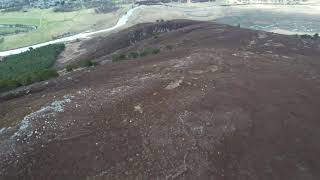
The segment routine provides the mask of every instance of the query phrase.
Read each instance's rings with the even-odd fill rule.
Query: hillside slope
[[[105,39],[100,37],[88,41],[82,48],[86,50],[82,58],[94,58],[103,65],[70,73],[46,83],[47,88],[15,98],[2,98],[0,104],[0,151],[0,179],[177,179],[244,179],[249,180],[292,179],[320,179],[320,162],[318,156],[320,152],[319,136],[320,100],[320,50],[319,41],[305,40],[295,37],[242,29],[213,23],[176,20],[178,21],[139,25],[110,36]],[[127,53],[148,47],[162,49],[159,54],[115,62],[111,61],[111,53]]]

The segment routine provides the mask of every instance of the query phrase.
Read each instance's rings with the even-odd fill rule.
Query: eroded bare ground
[[[71,73],[49,82],[50,86],[42,91],[19,97],[2,101],[0,105],[1,131],[1,179],[164,179],[253,179],[257,180],[284,179],[320,179],[320,159],[319,128],[320,110],[320,67],[318,42],[301,40],[297,38],[235,28],[209,23],[193,22],[185,26],[133,44],[119,51],[144,47],[162,47],[166,45],[174,45],[173,49],[139,59],[107,64]],[[104,54],[100,45],[100,49],[84,57],[94,56],[103,61],[108,61],[108,52]],[[85,48],[91,49],[95,44],[93,39]]]

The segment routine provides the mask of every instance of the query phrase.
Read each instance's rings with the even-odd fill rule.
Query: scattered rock
[[[181,79],[179,80],[175,80],[177,81],[172,82],[164,88],[167,90],[171,90],[176,88],[180,86],[180,84],[184,81]]]
[[[139,105],[138,105],[134,107],[134,111],[141,113],[143,113],[143,110],[141,106]]]

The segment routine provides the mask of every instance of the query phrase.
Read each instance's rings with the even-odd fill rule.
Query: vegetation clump
[[[127,55],[123,54],[113,54],[112,57],[112,61],[114,62],[123,60],[127,59]]]
[[[307,34],[300,35],[301,38],[304,39],[308,39],[317,40],[319,38],[319,34],[317,32],[316,34],[312,35],[314,36]]]
[[[156,21],[157,23],[162,22],[164,22],[164,19],[157,19]]]
[[[97,63],[90,60],[82,60],[77,63],[75,64],[70,64],[65,67],[66,71],[69,72],[73,71],[75,69],[83,67],[89,67],[96,66],[97,64]]]
[[[147,56],[152,54],[156,54],[160,53],[161,50],[158,48],[145,48],[139,51],[132,51],[127,54],[113,54],[112,57],[112,62],[123,61],[121,60],[135,59],[139,57],[142,57]]]
[[[172,50],[174,48],[173,45],[166,45],[165,49],[166,48],[168,50]]]
[[[129,58],[134,59],[139,57],[139,53],[134,51],[132,52],[130,52],[128,56]]]
[[[58,76],[58,73],[52,67],[54,64],[58,55],[64,50],[65,46],[64,44],[54,44],[36,49],[29,48],[31,49],[26,52],[20,54],[4,57],[0,63],[0,92],[5,90],[9,90],[13,88],[21,86],[30,84],[36,82],[46,80]]]
[[[77,64],[81,67],[90,67],[98,65],[97,64],[97,63],[90,60],[83,60],[81,61]]]
[[[160,51],[160,49],[156,48],[146,48],[142,50],[139,55],[141,56],[139,57],[143,57],[151,54],[158,54]]]
[[[65,67],[65,68],[67,72],[70,72],[77,68],[75,65],[71,64],[70,64]]]

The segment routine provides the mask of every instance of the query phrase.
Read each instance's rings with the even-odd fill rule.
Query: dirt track
[[[256,180],[285,179],[320,179],[320,162],[318,156],[320,152],[319,135],[320,79],[319,42],[303,41],[298,38],[235,28],[211,23],[184,21],[176,21],[168,23],[185,23],[182,27],[155,36],[139,36],[140,40],[128,46],[124,46],[118,51],[125,52],[146,47],[163,47],[163,52],[139,59],[108,64],[109,53],[107,40],[97,38],[80,47],[87,50],[84,57],[94,57],[107,64],[71,73],[52,81],[50,87],[40,92],[0,102],[0,116],[2,127],[13,126],[0,134],[1,170],[2,179],[155,179],[252,179]],[[127,38],[117,38],[117,34],[110,36],[115,42],[120,41],[125,44],[137,36],[130,36],[136,32],[149,32],[146,27],[153,27],[158,25],[145,25],[134,27],[121,33],[128,33]],[[173,50],[164,50],[166,45],[173,45]],[[24,118],[24,124],[17,124]],[[87,51],[93,48],[97,51]]]

